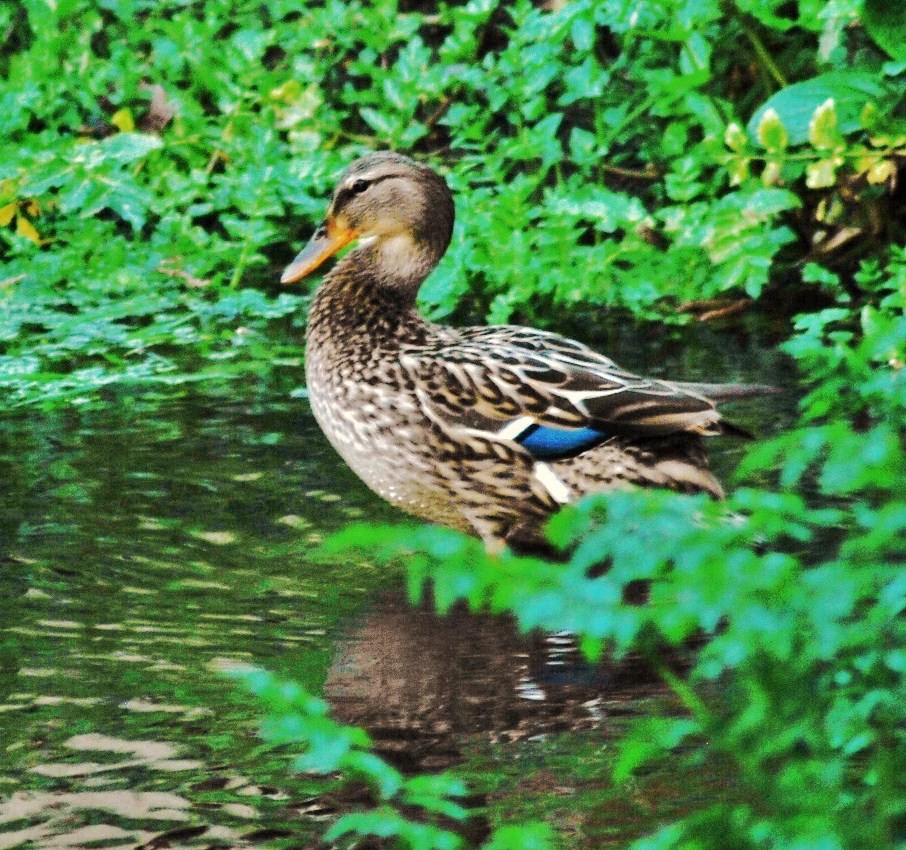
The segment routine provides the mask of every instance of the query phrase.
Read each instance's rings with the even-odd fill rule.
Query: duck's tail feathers
[[[755,439],[755,435],[748,430],[732,422],[723,419],[719,421],[720,436],[731,436],[749,440]]]
[[[673,382],[679,389],[703,396],[714,402],[730,402],[750,398],[776,394],[781,391],[777,388],[769,385],[738,383],[708,383],[686,382]]]

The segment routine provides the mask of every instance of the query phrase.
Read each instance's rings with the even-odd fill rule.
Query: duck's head
[[[443,255],[451,238],[454,215],[452,196],[444,180],[428,167],[396,153],[378,152],[357,160],[343,174],[335,190],[325,218],[306,246],[283,272],[281,283],[290,283],[305,277],[347,244],[357,240],[365,250],[355,252],[348,260],[351,269],[367,274],[376,284],[415,290]]]

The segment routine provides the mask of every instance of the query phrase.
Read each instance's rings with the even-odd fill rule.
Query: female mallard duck
[[[327,437],[351,468],[379,495],[413,515],[481,536],[489,547],[539,545],[544,520],[562,506],[592,492],[638,484],[722,496],[721,486],[708,470],[700,437],[740,430],[722,421],[714,402],[765,392],[765,387],[667,382],[635,376],[578,342],[551,333],[518,326],[450,328],[428,322],[416,311],[416,291],[441,258],[450,242],[454,218],[453,198],[444,180],[430,168],[392,152],[379,152],[354,162],[341,178],[322,224],[281,277],[284,284],[303,278],[350,241],[359,244],[328,273],[313,300],[308,320],[306,371],[312,411]]]

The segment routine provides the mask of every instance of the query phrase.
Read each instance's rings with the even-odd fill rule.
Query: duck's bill
[[[280,280],[282,284],[288,284],[300,280],[316,269],[329,258],[354,239],[355,235],[354,230],[342,228],[330,228],[322,226],[315,233],[305,247],[285,269]]]

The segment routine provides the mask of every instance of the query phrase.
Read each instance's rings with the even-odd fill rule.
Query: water
[[[570,735],[590,734],[600,741],[649,702],[666,698],[654,678],[634,661],[591,668],[579,658],[567,636],[519,637],[509,621],[457,610],[445,618],[408,606],[401,596],[402,577],[359,562],[330,563],[315,554],[320,539],[354,519],[392,521],[400,515],[369,493],[342,464],[317,430],[304,401],[288,397],[299,375],[277,370],[261,387],[231,385],[221,392],[200,390],[176,400],[121,396],[93,409],[9,415],[0,428],[0,848],[303,847],[322,821],[357,802],[336,796],[324,781],[288,774],[286,753],[264,750],[253,734],[260,707],[215,671],[220,658],[257,663],[327,695],[340,719],[368,727],[382,754],[406,770],[439,770],[467,759],[513,761],[513,747],[572,747]],[[782,383],[792,376],[773,348],[748,335],[721,336],[700,330],[651,340],[640,350],[637,332],[606,330],[591,341],[636,370],[688,379],[742,379]],[[790,398],[747,404],[736,418],[755,433],[773,433],[789,419]],[[741,450],[738,443],[717,440],[712,453],[718,473],[727,474]]]

